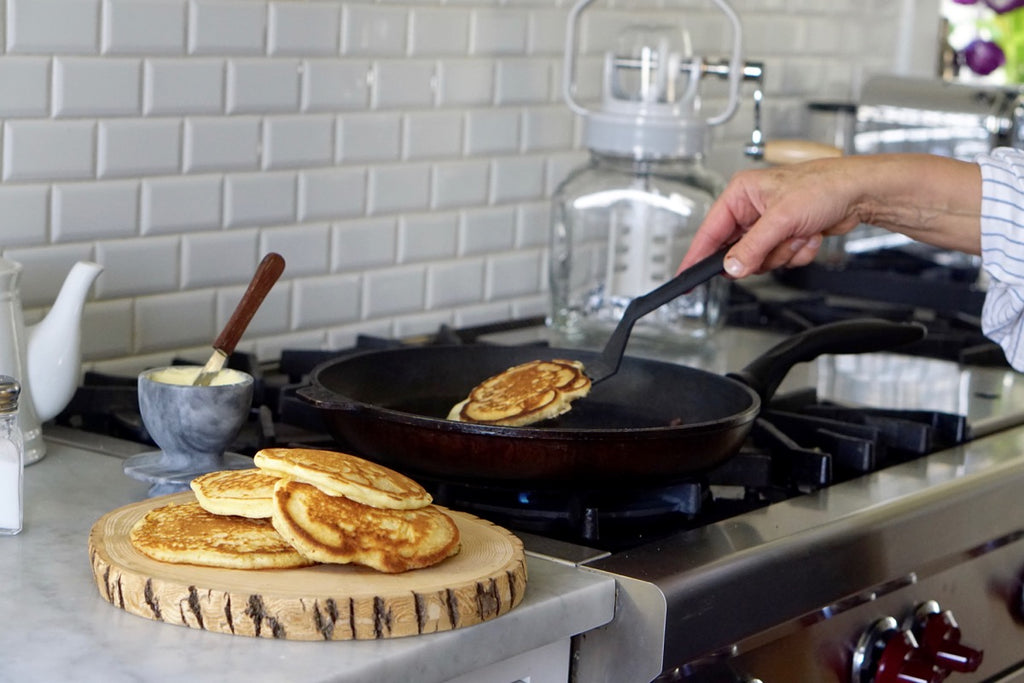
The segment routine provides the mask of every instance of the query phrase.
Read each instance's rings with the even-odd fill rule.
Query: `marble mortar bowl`
[[[146,370],[138,375],[138,395],[141,417],[148,432],[161,451],[159,464],[169,469],[196,472],[221,470],[226,449],[244,424],[251,408],[254,382],[250,375],[233,369],[221,370],[211,386],[192,386],[191,382],[202,368],[196,366],[172,366]]]

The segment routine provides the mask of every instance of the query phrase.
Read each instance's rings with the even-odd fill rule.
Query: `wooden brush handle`
[[[285,265],[283,257],[279,254],[272,252],[266,255],[260,263],[249,285],[224,328],[214,341],[213,348],[230,355],[268,293],[283,272]]]

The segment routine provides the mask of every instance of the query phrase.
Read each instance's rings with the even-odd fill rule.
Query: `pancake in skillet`
[[[329,495],[346,497],[368,506],[389,509],[416,509],[430,504],[433,498],[421,485],[408,477],[386,467],[346,453],[304,448],[269,448],[256,452],[253,462],[262,470],[270,474],[289,478],[315,486]]]
[[[275,530],[270,520],[218,515],[207,512],[196,502],[162,506],[149,511],[132,526],[129,535],[130,543],[140,552],[153,559],[165,562],[223,568],[241,569],[289,568],[307,566],[315,563],[302,555]]]
[[[556,359],[552,360],[535,360],[512,367],[486,380],[474,388],[466,399],[453,407],[448,416],[451,420],[492,425],[525,426],[556,417],[569,411],[573,400],[587,395],[592,384],[583,371],[583,364],[578,361]]]
[[[235,515],[251,518],[270,518],[272,513],[273,488],[279,477],[255,468],[217,471],[201,475],[191,481],[190,485],[200,505],[210,513],[222,515]]]
[[[396,573],[431,566],[458,552],[460,545],[459,531],[454,521],[437,507],[432,505],[410,510],[383,509],[362,504],[343,496],[328,495],[315,486],[282,478],[275,486],[272,523],[279,533],[304,556],[316,562],[340,564],[359,564],[387,573]]]

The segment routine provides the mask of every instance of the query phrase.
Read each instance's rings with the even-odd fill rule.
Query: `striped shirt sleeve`
[[[982,177],[981,229],[982,264],[989,281],[982,316],[982,332],[1002,347],[1009,363],[1017,370],[1024,371],[1024,151],[1007,148],[999,148],[977,158]]]

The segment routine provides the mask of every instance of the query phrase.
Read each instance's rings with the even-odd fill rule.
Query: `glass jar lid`
[[[0,375],[0,413],[8,413],[16,411],[18,406],[18,400],[21,389],[20,385],[16,379],[7,375]]]

